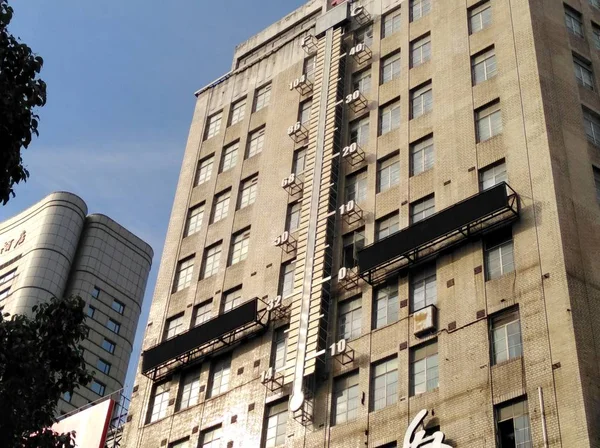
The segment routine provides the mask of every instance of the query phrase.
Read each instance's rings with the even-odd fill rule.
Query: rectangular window
[[[179,397],[176,408],[177,411],[183,409],[196,405],[199,401],[200,383],[200,370],[193,370],[184,374],[181,380],[179,391]]]
[[[224,393],[228,390],[230,375],[230,366],[231,360],[228,356],[215,361],[211,369],[209,381],[210,385],[209,389],[208,398]]]
[[[530,429],[530,424],[528,412],[528,403],[526,399],[520,399],[515,401],[496,406],[496,422],[498,436],[497,437],[499,446],[503,448],[533,448],[533,444]]]
[[[435,156],[434,148],[433,137],[431,135],[410,145],[410,171],[411,177],[433,168]]]
[[[410,395],[413,396],[433,390],[438,387],[439,383],[438,362],[438,347],[437,340],[436,340],[411,349],[410,357]]]
[[[170,443],[168,447],[171,448],[189,448],[189,436],[188,438],[182,439],[172,443]]]
[[[393,156],[381,161],[378,165],[377,176],[377,192],[380,193],[389,189],[400,182],[400,163],[397,157]]]
[[[434,305],[437,299],[436,268],[435,263],[418,270],[410,275],[410,309],[413,313],[430,305]]]
[[[116,346],[115,343],[105,338],[104,338],[101,346],[102,346],[103,349],[112,354],[114,354]]]
[[[362,71],[354,74],[353,73],[352,82],[352,90],[354,91],[358,90],[363,94],[371,90],[371,69],[370,67]]]
[[[411,43],[411,67],[416,67],[428,61],[431,57],[431,38],[429,34],[412,42]]]
[[[468,10],[469,24],[469,30],[470,34],[474,34],[486,28],[491,25],[492,19],[492,9],[491,5],[488,0],[473,7]]]
[[[290,232],[294,232],[298,228],[300,224],[301,203],[299,201],[288,205],[287,211],[286,222],[286,230]]]
[[[93,289],[91,294],[92,298],[97,299],[99,298],[100,294],[100,290],[99,288],[95,286]]]
[[[357,418],[359,402],[359,376],[357,372],[334,379],[333,394],[332,426],[354,420]]]
[[[576,77],[578,84],[590,90],[594,90],[594,77],[592,69],[592,63],[578,56],[573,55],[574,66]]]
[[[17,269],[16,268],[0,276],[0,285],[4,284],[16,277],[16,273]]]
[[[593,39],[594,45],[597,50],[600,50],[600,26],[592,22],[592,27]]]
[[[257,193],[258,176],[254,176],[250,178],[242,181],[238,209],[241,209],[254,203],[256,199]]]
[[[184,232],[184,237],[190,236],[200,230],[202,224],[204,212],[204,203],[202,203],[189,209],[188,212]]]
[[[101,396],[105,395],[105,390],[106,386],[102,383],[94,379],[91,383],[90,388],[92,391]]]
[[[200,443],[198,448],[221,448],[220,443],[222,432],[221,426],[217,426],[219,427],[212,428],[208,430],[203,431],[200,438]]]
[[[483,169],[480,172],[480,191],[483,191],[496,185],[502,182],[506,182],[507,180],[506,165],[504,160],[501,161]]]
[[[367,173],[366,169],[351,175],[346,176],[345,195],[345,200],[348,201],[353,200],[356,202],[360,202],[366,199],[367,193]]]
[[[309,128],[311,110],[312,104],[312,100],[307,100],[301,103],[300,103],[298,115],[298,120],[305,128]]]
[[[203,279],[211,276],[217,273],[219,269],[221,253],[221,242],[205,249],[203,267],[201,277]]]
[[[208,139],[219,133],[220,127],[221,126],[222,112],[217,113],[208,117],[204,140]]]
[[[371,387],[372,405],[372,410],[378,410],[394,404],[398,401],[398,359],[396,357],[379,362],[373,365],[372,370],[372,383]]]
[[[149,408],[149,413],[147,423],[151,423],[163,418],[166,416],[168,406],[169,398],[169,381],[163,383],[154,385],[154,390],[151,397]]]
[[[304,60],[303,67],[303,74],[305,74],[307,79],[310,81],[314,81],[314,74],[316,63],[316,56],[310,56]]]
[[[496,101],[496,102],[478,109],[475,112],[476,127],[477,135],[477,143],[485,141],[501,133],[503,128],[500,102]]]
[[[357,252],[363,248],[365,244],[364,228],[361,228],[343,236],[342,266],[349,268],[353,268],[356,264],[357,256]]]
[[[231,289],[223,294],[223,313],[226,313],[239,306],[242,302],[242,287],[238,286],[237,288]]]
[[[257,89],[255,93],[254,104],[253,111],[256,112],[267,106],[268,106],[270,100],[271,94],[271,85],[270,83],[266,85]]]
[[[471,57],[473,86],[479,84],[493,77],[497,74],[497,68],[495,52],[495,48],[493,46]]]
[[[387,216],[376,221],[375,225],[376,229],[375,232],[375,236],[376,242],[391,235],[399,230],[399,215],[397,211],[392,214]]]
[[[430,195],[420,200],[413,202],[410,206],[410,224],[414,224],[418,222],[427,218],[435,213],[435,199],[433,195]]]
[[[431,7],[431,0],[411,0],[410,5],[410,16],[411,22],[418,20],[423,17],[429,14]]]
[[[600,169],[595,167],[593,167],[594,178],[596,194],[596,198],[599,203],[600,201]]]
[[[181,313],[177,315],[168,319],[166,323],[164,339],[169,339],[174,337],[183,332],[184,328],[184,315],[185,314]]]
[[[272,360],[272,364],[276,372],[277,371],[283,369],[285,366],[287,358],[287,343],[288,331],[289,327],[285,326],[279,328],[275,330],[274,334],[273,351]]]
[[[511,229],[509,228],[495,233],[487,237],[484,243],[484,255],[486,275],[486,280],[492,280],[514,271],[514,250]]]
[[[379,135],[383,135],[399,127],[400,125],[400,101],[398,100],[380,108],[379,113]]]
[[[235,264],[246,259],[248,254],[249,241],[250,235],[250,230],[251,229],[247,228],[233,235],[230,252],[230,260],[229,264],[230,266]]]
[[[221,166],[220,172],[224,172],[232,168],[236,165],[237,161],[239,145],[239,142],[236,142],[224,148],[222,155]]]
[[[361,316],[362,312],[361,305],[361,297],[359,297],[341,302],[339,303],[338,318],[338,339],[344,339],[348,340],[356,338],[361,335]]]
[[[246,158],[252,157],[262,152],[264,141],[265,127],[261,127],[261,128],[257,130],[250,133],[249,135],[247,147],[247,153]]]
[[[104,360],[100,358],[99,358],[96,365],[97,369],[101,372],[108,375],[110,373],[111,365],[111,364]]]
[[[589,141],[595,145],[600,146],[600,117],[595,113],[586,108],[583,108],[584,124],[586,135]]]
[[[306,160],[307,148],[302,148],[295,151],[294,154],[292,171],[296,176],[304,172],[306,165]]]
[[[175,276],[173,290],[174,293],[179,291],[187,287],[191,284],[194,262],[194,256],[191,256],[186,259],[180,261],[177,266]]]
[[[200,185],[210,180],[213,167],[214,159],[212,155],[204,159],[199,162],[195,177],[194,186]]]
[[[87,311],[87,316],[91,318],[93,318],[96,310],[93,306],[88,306]],[[5,293],[4,292],[8,293],[9,289],[6,289],[6,290],[1,293]]]
[[[411,91],[411,118],[415,119],[431,111],[433,106],[433,99],[432,84],[433,83],[429,82],[424,85]]]
[[[212,300],[209,300],[198,305],[194,308],[193,315],[193,327],[198,326],[210,320],[212,312]]]
[[[565,20],[566,26],[569,32],[574,35],[580,37],[584,37],[582,17],[581,19],[581,13],[566,5],[564,5],[565,13]]]
[[[113,302],[111,306],[112,309],[116,311],[120,314],[123,315],[125,307],[125,305],[117,300],[113,300]]]
[[[121,324],[120,323],[109,318],[106,325],[109,330],[117,334],[119,334],[121,326]]]
[[[219,221],[227,217],[229,206],[231,193],[230,189],[225,191],[217,194],[214,199],[213,208],[212,218],[211,222],[214,223]]]
[[[374,328],[381,328],[397,321],[399,317],[399,310],[398,289],[396,285],[389,285],[378,288],[375,294],[375,301]]]
[[[367,47],[371,47],[373,42],[373,28],[372,24],[367,25],[367,26],[356,31],[355,34],[354,44],[356,45],[360,43],[364,43]]]
[[[356,143],[360,146],[363,146],[367,144],[369,139],[369,119],[367,115],[366,117],[358,120],[353,121],[350,125],[350,143]]]
[[[62,395],[62,399],[68,403],[70,403],[72,398],[72,397],[71,393],[67,392],[66,392]]]
[[[519,312],[517,308],[512,310],[504,311],[492,317],[490,321],[492,350],[492,361],[494,365],[502,362],[522,356],[522,349],[521,330]]]
[[[381,84],[384,84],[400,76],[401,72],[401,54],[402,53],[398,52],[384,58],[381,63]]]
[[[265,441],[263,447],[266,448],[273,448],[279,446],[284,445],[286,440],[286,431],[288,408],[288,401],[285,400],[278,403],[269,405],[267,405],[265,431]]]
[[[233,125],[243,120],[245,114],[246,104],[246,98],[242,98],[244,99],[239,100],[233,104],[231,108],[230,119],[230,125]]]
[[[382,38],[388,37],[397,32],[400,31],[401,25],[401,9],[399,8],[385,15],[383,19],[382,34]]]
[[[293,293],[294,287],[294,273],[295,263],[292,261],[282,264],[280,273],[279,286],[278,290],[280,295],[285,298]]]

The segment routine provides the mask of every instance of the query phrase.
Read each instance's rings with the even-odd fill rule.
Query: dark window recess
[[[359,251],[357,255],[360,276],[371,285],[379,284],[399,272],[411,266],[415,260],[422,262],[474,237],[498,227],[505,226],[519,217],[519,197],[506,183],[502,183],[468,198],[434,214]]]

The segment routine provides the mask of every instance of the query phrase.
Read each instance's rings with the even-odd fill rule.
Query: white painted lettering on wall
[[[1,255],[15,249],[23,243],[24,243],[26,236],[26,230],[22,231],[18,239],[15,240],[14,238],[10,240],[4,242],[4,243],[0,249],[0,255]]]
[[[410,424],[405,434],[403,448],[451,448],[450,445],[444,444],[445,435],[441,431],[437,431],[433,434],[429,436],[426,436],[426,432],[422,430],[415,432],[428,413],[427,409],[420,411]]]

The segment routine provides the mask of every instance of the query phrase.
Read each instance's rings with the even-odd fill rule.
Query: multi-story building
[[[88,369],[94,374],[92,381],[84,387],[77,388],[72,395],[64,395],[56,407],[59,414],[68,413],[123,388],[153,254],[150,246],[110,218],[100,214],[87,215],[87,206],[81,198],[70,193],[56,191],[19,214],[0,223],[0,311],[10,314],[30,314],[33,306],[54,297],[78,295],[86,302],[88,337],[81,343]]]
[[[126,447],[440,447],[600,447],[600,267],[596,261],[600,250],[600,101],[594,66],[600,71],[600,3],[596,0],[364,0],[350,4],[313,0],[237,47],[231,71],[197,93],[197,102],[173,208],[125,433]]]

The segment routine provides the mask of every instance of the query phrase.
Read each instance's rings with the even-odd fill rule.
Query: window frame
[[[385,84],[401,76],[401,53],[402,52],[398,51],[393,53],[382,58],[381,63],[381,85]]]
[[[255,203],[257,195],[258,183],[258,175],[254,175],[250,177],[245,179],[241,181],[240,188],[239,201],[237,209],[240,210]]]
[[[411,68],[414,68],[424,64],[431,59],[431,54],[432,50],[431,45],[431,33],[426,34],[417,38],[410,42],[410,46]],[[415,56],[418,52],[419,56],[416,60]]]
[[[484,252],[485,281],[494,280],[516,271],[516,262],[514,254],[514,239],[512,233],[512,228],[507,229],[502,229],[486,237],[483,248]],[[499,261],[499,273],[496,273],[497,269],[491,268],[492,262],[497,258]]]
[[[364,94],[370,91],[372,87],[371,86],[372,78],[371,67],[367,67],[367,68],[360,71],[352,74],[352,90],[353,92],[357,90],[361,93]]]
[[[224,147],[222,152],[221,159],[220,168],[219,172],[222,173],[232,169],[236,166],[238,158],[239,148],[240,142],[238,140]]]
[[[508,308],[490,316],[489,321],[490,356],[492,365],[496,365],[523,357],[523,348],[521,322],[519,308]],[[518,339],[518,344],[514,344],[516,336]],[[497,336],[502,332],[503,339]],[[511,335],[513,344],[511,346]],[[514,332],[515,327],[518,331]],[[512,329],[513,333],[509,333]],[[504,352],[506,354],[501,356]]]
[[[204,252],[203,259],[201,274],[201,279],[209,278],[209,277],[218,273],[220,266],[220,261],[222,254],[222,240],[210,246],[206,247]],[[209,271],[208,266],[211,266]]]
[[[596,146],[600,146],[600,115],[589,109],[585,107],[582,107],[584,122],[584,127],[587,139],[591,143]]]
[[[399,361],[397,356],[393,356],[371,364],[371,396],[370,411],[376,411],[381,410],[398,402],[398,393]],[[377,399],[378,391],[383,391],[383,404],[381,404],[381,398]],[[383,387],[377,385],[383,379]]]
[[[204,218],[205,207],[205,203],[203,202],[189,208],[187,213],[183,236],[184,238],[192,235],[196,233],[201,229]]]
[[[475,110],[476,138],[476,143],[482,143],[491,139],[503,133],[503,127],[502,110],[500,101],[496,100]],[[482,134],[482,125],[485,124],[488,132],[487,137]],[[495,124],[493,120],[497,120]]]
[[[242,97],[244,98],[239,99],[232,103],[229,120],[229,127],[236,124],[244,119],[247,99],[247,97]]]
[[[492,23],[493,17],[493,13],[492,6],[490,1],[483,1],[473,6],[468,9],[468,13],[469,35],[472,35],[489,27]],[[479,19],[480,25],[475,29],[473,25],[476,18]],[[490,12],[489,13],[486,18],[486,12]]]
[[[417,21],[431,13],[432,4],[431,6],[431,0],[410,0],[410,23]],[[415,14],[416,9],[415,6],[417,5],[419,6],[418,10],[418,14]]]
[[[382,136],[394,130],[399,128],[401,124],[401,106],[400,99],[398,98],[384,105],[379,108],[379,136]]]
[[[231,378],[231,356],[225,356],[216,359],[211,363],[209,377],[209,387],[207,387],[207,398],[211,398],[222,394],[228,391]],[[215,376],[219,372],[218,383]],[[223,378],[225,378],[225,382],[223,382]],[[214,387],[216,383],[218,386]],[[218,367],[221,370],[217,370]]]
[[[333,394],[332,401],[331,426],[334,426],[356,420],[358,418],[359,400],[359,371],[357,370],[333,379]],[[341,408],[345,409],[343,413],[336,412]],[[343,419],[339,418],[343,415]],[[338,400],[340,398],[343,400]]]
[[[294,293],[294,286],[295,264],[295,259],[281,264],[279,281],[278,290],[278,294],[282,296],[282,298],[286,298]]]
[[[222,121],[222,117],[223,111],[220,111],[212,114],[207,117],[206,126],[204,137],[203,141],[205,141],[219,134],[221,126]]]
[[[264,125],[254,130],[249,132],[248,136],[247,147],[245,158],[248,159],[262,153],[264,145],[266,125],[265,127]]]
[[[400,230],[400,225],[399,220],[400,216],[398,211],[396,211],[378,219],[375,222],[375,241],[377,242],[392,235]]]
[[[433,107],[433,87],[431,81],[427,81],[427,82],[411,90],[410,94],[411,110],[411,119],[416,119],[432,111]]]
[[[250,231],[250,227],[248,227],[239,231],[232,235],[230,247],[229,261],[228,266],[232,266],[247,259],[249,249]]]
[[[411,348],[409,358],[409,396],[412,397],[427,393],[439,388],[439,347],[437,337],[417,346]],[[425,361],[423,370],[416,371],[417,365],[420,361]],[[416,378],[419,373],[424,374],[424,381],[417,383]],[[424,383],[424,390],[418,387]],[[435,386],[433,383],[435,380]]]
[[[435,198],[434,194],[430,194],[420,199],[413,201],[410,205],[410,217],[409,215],[410,226],[424,220],[436,213],[435,202]]]
[[[338,339],[345,339],[348,341],[361,337],[362,333],[362,296],[360,295],[349,298],[338,303],[337,324],[336,332]]]
[[[209,299],[198,304],[194,307],[192,317],[192,327],[196,327],[206,322],[212,318],[212,314],[213,300]]]
[[[575,72],[575,75],[578,85],[592,91],[596,91],[595,82],[595,77],[592,62],[581,56],[577,54],[573,53],[573,60]]]
[[[367,199],[368,188],[368,173],[366,168],[349,174],[345,177],[344,192],[344,198],[345,202],[353,200],[357,203],[362,202]]]
[[[271,82],[269,82],[257,88],[254,94],[254,98],[252,112],[254,113],[259,111],[269,105],[272,91],[272,86]]]
[[[497,75],[497,64],[495,50],[495,46],[493,45],[471,56],[472,82],[473,86],[481,84],[484,82],[489,80]],[[477,74],[478,72],[478,67],[483,67],[483,78],[478,78]]]
[[[207,182],[211,179],[212,175],[212,171],[214,166],[214,154],[211,155],[199,160],[195,175],[194,182],[195,187],[203,184]]]
[[[374,291],[373,298],[374,303],[373,310],[373,329],[379,329],[392,324],[398,322],[400,305],[399,298],[399,293],[397,284],[388,283],[379,287]],[[383,303],[383,307],[379,305]]]
[[[273,448],[284,445],[287,437],[288,405],[288,400],[286,397],[285,399],[272,403],[267,404],[265,410],[264,429],[263,442],[260,447],[267,448]],[[270,436],[270,430],[275,429],[275,433],[273,437]],[[282,418],[283,415],[286,418]]]
[[[188,287],[191,283],[193,277],[193,273],[195,261],[195,254],[193,254],[181,260],[177,263],[173,282],[172,293],[176,293]]]
[[[381,38],[383,39],[391,36],[396,33],[400,31],[402,23],[401,21],[402,17],[401,11],[401,7],[399,7],[387,13],[382,17],[381,34]]]
[[[200,377],[201,373],[199,369],[191,369],[183,372],[181,375],[178,391],[178,395],[175,407],[175,412],[195,406],[200,403]]]
[[[146,424],[152,423],[166,417],[168,408],[170,388],[169,380],[154,385],[148,407],[148,412],[146,420]],[[158,397],[160,397],[160,401],[156,401]]]
[[[502,159],[483,168],[479,172],[479,192],[484,191],[497,185],[503,182],[507,182],[508,180],[505,159]],[[485,179],[491,173],[492,179]]]
[[[210,223],[213,224],[222,220],[226,219],[228,215],[231,198],[231,189],[229,188],[218,193],[214,196],[212,209]]]
[[[584,38],[585,34],[584,28],[583,17],[581,13],[575,9],[568,5],[563,4],[564,8],[565,21],[565,25],[569,33],[580,38]]]
[[[409,150],[410,154],[409,156],[410,160],[410,177],[416,176],[433,168],[435,164],[435,147],[433,137],[433,133],[421,139],[411,143]],[[417,166],[417,155],[419,155],[422,161],[418,170],[416,170]],[[419,154],[422,153],[422,156]]]

